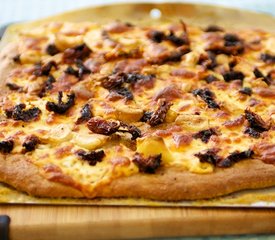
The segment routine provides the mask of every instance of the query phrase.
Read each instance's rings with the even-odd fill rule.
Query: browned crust
[[[55,182],[50,181],[44,178],[40,175],[38,167],[37,167],[30,162],[28,160],[23,154],[14,154],[4,155],[0,154],[0,181],[4,182],[12,186],[21,191],[27,192],[29,194],[34,196],[47,197],[77,197],[75,198],[83,197],[83,194],[78,190],[72,187],[68,186]]]
[[[214,173],[204,174],[197,174],[189,172],[185,170],[181,171],[179,169],[167,168],[155,174],[139,174],[114,180],[107,186],[98,191],[98,196],[107,197],[120,197],[124,196],[133,197],[140,197],[161,200],[169,200],[173,201],[182,200],[193,200],[198,199],[211,198],[246,189],[252,189],[268,187],[275,185],[275,166],[270,164],[266,164],[259,160],[248,160],[235,164],[232,168],[220,169],[215,169]]]
[[[114,179],[107,185],[101,185],[93,192],[85,192],[85,194],[70,186],[48,180],[40,175],[38,167],[28,161],[28,159],[22,154],[14,155],[0,155],[0,181],[7,183],[19,190],[34,196],[45,197],[72,197],[77,198],[86,197],[90,198],[97,197],[126,197],[143,198],[168,201],[189,200],[211,198],[246,189],[252,189],[268,187],[275,185],[275,166],[270,164],[266,164],[258,160],[248,160],[235,164],[233,167],[224,169],[215,169],[214,173],[204,174],[197,174],[182,170],[171,168],[162,169],[155,174],[136,174],[131,176]]]

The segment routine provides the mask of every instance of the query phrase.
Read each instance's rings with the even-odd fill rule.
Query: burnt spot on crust
[[[83,150],[79,150],[77,151],[76,152],[77,156],[78,156],[82,159],[88,162],[90,166],[94,166],[99,162],[101,162],[105,155],[104,151],[102,150],[96,150],[88,152],[87,152]]]
[[[245,76],[242,72],[238,71],[237,71],[231,70],[233,71],[229,71],[222,74],[225,81],[228,82],[235,80],[242,80],[246,77]]]
[[[89,104],[85,104],[82,108],[80,112],[81,116],[77,119],[76,124],[80,124],[86,122],[90,119],[91,119],[93,115],[92,114],[90,107],[90,105]]]
[[[60,53],[60,51],[55,44],[49,44],[46,48],[46,50],[45,50],[47,54],[53,56],[59,53]]]
[[[7,118],[10,118],[14,120],[21,120],[25,122],[26,122],[37,119],[41,113],[41,111],[38,107],[34,107],[27,110],[23,110],[27,107],[26,106],[25,104],[19,104],[10,109],[5,110],[5,115],[6,113]]]
[[[22,92],[23,88],[22,87],[17,85],[18,84],[10,83],[6,83],[6,85],[10,90],[15,91]]]
[[[47,102],[46,104],[46,108],[49,112],[50,111],[54,112],[58,114],[63,114],[65,113],[74,105],[75,101],[75,95],[74,93],[70,94],[67,95],[68,99],[67,102],[63,102],[62,100],[63,94],[62,92],[58,92],[58,101],[57,103],[53,102]]]
[[[155,173],[158,168],[160,167],[161,163],[161,154],[156,155],[147,157],[145,157],[139,153],[136,153],[134,156],[133,160],[132,160],[135,165],[139,168],[139,172],[145,173],[149,173],[151,174]]]
[[[252,157],[254,153],[253,151],[249,149],[250,150],[239,152],[240,151],[236,151],[232,153],[224,159],[218,162],[217,166],[223,168],[231,167],[233,164],[238,162],[242,160],[248,159]]]
[[[272,79],[269,73],[267,76],[264,76],[262,72],[257,68],[255,68],[253,72],[255,77],[257,78],[261,78],[267,85],[271,85],[272,81]]]
[[[140,121],[145,122],[146,122],[151,126],[153,127],[158,125],[164,122],[166,115],[169,109],[172,104],[163,99],[159,99],[157,109],[153,112],[145,112]]]
[[[203,30],[206,32],[224,32],[224,29],[222,27],[215,25],[210,25]]]
[[[260,55],[260,59],[264,62],[268,64],[270,64],[275,63],[275,55],[272,55],[267,53],[263,53]]]
[[[41,65],[41,63],[36,64],[35,69],[33,73],[34,75],[38,77],[41,76],[49,76],[50,72],[53,67],[56,69],[57,69],[57,63],[54,61],[49,61],[49,62],[43,65]]]
[[[193,138],[196,139],[201,139],[202,142],[207,143],[208,143],[209,140],[212,135],[218,135],[217,131],[213,128],[209,128],[211,129],[203,130],[202,130],[193,135]]]
[[[207,104],[209,108],[216,109],[220,109],[220,106],[215,102],[214,97],[214,93],[213,93],[207,88],[203,89],[197,89],[192,91],[192,92],[194,96],[198,96]]]
[[[86,44],[80,44],[82,45],[74,46],[76,47],[66,49],[63,54],[63,62],[69,64],[71,64],[75,62],[75,60],[83,60],[90,55],[91,51]]]
[[[40,142],[40,140],[37,136],[33,135],[29,135],[31,136],[27,136],[24,142],[23,142],[24,152],[28,152],[33,151]]]
[[[253,112],[247,109],[245,111],[245,119],[248,121],[249,125],[246,129],[244,133],[245,133],[255,138],[259,138],[262,132],[267,131],[268,131],[269,127],[267,123],[265,123],[263,119],[260,116]]]
[[[244,94],[250,96],[252,95],[252,89],[248,87],[245,87],[241,89],[238,91],[242,94]]]
[[[115,120],[106,120],[100,117],[93,117],[88,121],[87,126],[91,131],[98,134],[109,135],[113,134],[117,132],[130,133],[132,136],[132,138],[130,139],[134,140],[139,137],[141,136],[141,132],[136,126],[127,124],[123,122]]]
[[[11,139],[6,140],[0,141],[0,152],[3,153],[10,153],[13,149],[14,145],[14,141]]]
[[[49,75],[47,79],[44,83],[42,88],[38,94],[39,97],[41,98],[45,96],[46,92],[50,91],[53,87],[53,83],[57,81],[56,80],[52,75]]]
[[[218,151],[218,149],[209,149],[204,152],[200,152],[193,155],[196,156],[198,158],[201,163],[209,163],[215,166],[216,166],[219,161],[221,161],[221,157],[217,155]]]

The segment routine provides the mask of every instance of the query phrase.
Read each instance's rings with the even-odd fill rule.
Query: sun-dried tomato
[[[49,75],[49,76],[45,82],[44,83],[42,88],[38,94],[38,96],[42,98],[43,97],[45,96],[46,92],[52,89],[53,87],[53,83],[57,81],[56,80],[52,75]]]
[[[157,107],[156,111],[153,112],[151,116],[147,122],[152,126],[156,126],[164,122],[166,115],[169,109],[172,104],[168,102],[163,99],[159,99],[158,103],[158,107]]]
[[[193,138],[197,139],[201,139],[202,142],[207,143],[208,143],[209,140],[212,135],[218,135],[217,131],[213,128],[209,128],[211,129],[203,130],[202,130],[193,135]]]
[[[201,54],[197,63],[197,64],[202,66],[206,68],[207,69],[211,70],[215,68],[217,66],[216,55],[216,54],[210,51],[207,51],[207,55],[205,54]]]
[[[55,44],[49,44],[46,48],[46,53],[52,56],[56,55],[56,54],[60,53],[60,51]]]
[[[91,51],[86,44],[80,44],[82,45],[74,46],[76,47],[66,49],[63,54],[63,59],[64,63],[71,64],[75,62],[75,60],[79,60],[77,59],[83,60],[90,55]]]
[[[23,145],[25,152],[33,151],[40,142],[39,138],[38,137],[34,135],[31,135],[27,137],[24,142]]]
[[[242,80],[246,77],[245,76],[242,72],[238,71],[232,71],[234,70],[226,72],[223,75],[224,80],[227,82],[229,82],[233,80]]]
[[[262,72],[257,68],[255,68],[253,72],[255,77],[258,78],[262,78],[262,79],[267,85],[271,85],[272,81],[272,79],[269,73],[267,76],[264,76]]]
[[[152,32],[151,30],[148,34],[148,38],[152,40],[153,42],[160,43],[164,40],[165,40],[166,37],[164,33],[160,31],[154,30]]]
[[[43,65],[42,66],[39,62],[39,64],[36,64],[35,69],[33,73],[36,76],[49,76],[50,72],[53,67],[56,69],[57,69],[57,63],[54,61],[49,61],[49,62]]]
[[[119,121],[111,120],[106,120],[102,118],[98,117],[93,117],[88,121],[87,126],[91,131],[98,134],[109,135],[113,134],[113,133],[117,132],[120,126],[120,122]]]
[[[87,126],[89,129],[95,133],[106,135],[110,135],[117,132],[123,132],[123,133],[127,132],[131,134],[132,136],[132,138],[130,139],[134,140],[139,137],[141,136],[141,132],[136,126],[125,123],[120,121],[114,120],[106,120],[100,117],[93,117],[88,121]]]
[[[5,110],[5,111],[7,118],[11,118],[14,120],[21,120],[25,122],[27,122],[38,118],[41,113],[41,111],[38,107],[34,107],[27,110],[23,110],[27,107],[26,106],[25,104],[19,104],[10,109]]]
[[[211,75],[206,76],[204,79],[207,83],[211,83],[215,81],[218,81],[218,77],[217,79],[214,75],[209,74]]]
[[[209,163],[214,165],[215,167],[220,160],[221,162],[221,157],[217,155],[218,151],[218,149],[209,149],[204,152],[200,152],[193,155],[200,159],[201,164],[202,163]]]
[[[233,164],[238,162],[242,160],[248,159],[252,157],[254,153],[253,151],[249,149],[250,150],[239,152],[240,151],[236,151],[231,154],[224,159],[218,162],[217,166],[220,167],[224,168],[231,167]]]
[[[156,172],[156,170],[160,167],[161,163],[161,154],[156,155],[147,157],[145,157],[139,153],[136,153],[132,161],[136,164],[139,169],[140,172],[144,173],[148,173],[152,174]]]
[[[260,55],[260,59],[264,62],[268,64],[270,64],[275,63],[275,55],[267,54],[268,53],[263,53]]]
[[[80,124],[86,122],[90,119],[91,119],[93,115],[92,114],[90,107],[90,105],[89,104],[85,104],[81,110],[80,112],[81,116],[77,119],[76,124]]]
[[[203,30],[206,32],[224,32],[224,29],[222,27],[215,25],[210,25]]]
[[[243,94],[251,96],[252,94],[252,89],[248,87],[245,87],[239,90],[239,92]]]
[[[64,93],[60,92],[58,94],[58,103],[53,102],[49,102],[49,100],[46,104],[46,108],[48,111],[52,111],[59,114],[63,114],[67,112],[69,109],[70,108],[74,105],[75,101],[75,94],[73,93],[67,95],[68,99],[67,102],[63,102],[62,100],[63,94]]]
[[[192,91],[192,92],[194,96],[198,96],[207,104],[209,108],[218,109],[221,107],[215,102],[214,97],[214,93],[213,93],[207,88],[203,89],[197,89]]]
[[[10,153],[13,149],[14,145],[14,141],[11,139],[6,140],[0,141],[0,152],[3,153]]]
[[[269,127],[260,116],[253,112],[247,109],[245,111],[245,117],[249,124],[249,126],[250,127],[246,128],[245,133],[255,138],[259,138],[261,133],[268,130],[269,128]]]
[[[77,156],[78,156],[82,159],[88,162],[90,166],[95,166],[97,163],[102,161],[105,155],[104,150],[96,150],[88,152],[87,152],[83,150],[80,150],[76,151]]]
[[[24,89],[22,87],[17,85],[18,84],[10,83],[6,83],[6,86],[11,90],[20,92]]]
[[[114,95],[118,95],[128,100],[133,100],[134,97],[132,93],[128,88],[122,87],[118,87],[116,88],[115,88],[111,90],[110,91],[110,96]],[[111,100],[113,99],[116,100],[116,98],[112,97],[108,98]]]

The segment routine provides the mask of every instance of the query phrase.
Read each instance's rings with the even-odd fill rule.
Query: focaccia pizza
[[[132,197],[171,201],[212,198],[245,189],[263,188],[275,185],[275,44],[275,34],[253,29],[237,31],[216,26],[204,28],[189,25],[180,21],[144,26],[117,21],[106,24],[87,22],[76,23],[53,22],[19,32],[14,39],[1,49],[0,118],[0,180],[19,190],[35,196],[87,198],[104,197]]]

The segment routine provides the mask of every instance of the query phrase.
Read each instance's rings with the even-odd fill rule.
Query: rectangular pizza
[[[0,181],[30,195],[39,197],[102,198],[127,197],[169,201],[208,199],[247,189],[255,189],[275,186],[275,34],[261,30],[233,30],[214,25],[203,27],[193,26],[179,19],[158,24],[139,25],[121,21],[115,21],[104,24],[92,22],[61,22],[55,21],[19,31],[13,39],[1,49],[0,72]]]

